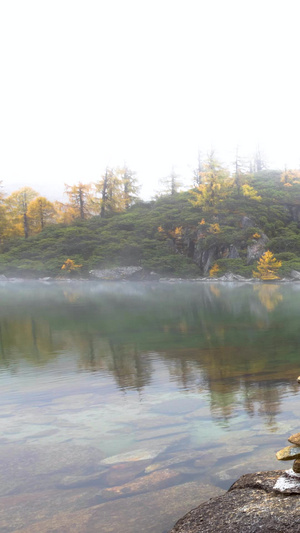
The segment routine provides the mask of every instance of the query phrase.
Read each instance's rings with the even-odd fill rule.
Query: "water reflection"
[[[0,501],[3,509],[0,525],[7,533],[25,527],[24,532],[58,530],[73,531],[77,528],[86,533],[119,531],[119,524],[124,524],[124,533],[140,533],[142,520],[145,533],[168,531],[177,519],[192,507],[228,488],[235,479],[247,471],[277,468],[274,452],[294,429],[298,409],[295,400],[299,387],[294,378],[299,375],[299,310],[298,285],[177,284],[121,284],[73,283],[51,284],[33,283],[0,285],[0,431],[1,467]]]
[[[96,284],[44,285],[36,284],[2,286],[0,316],[0,366],[14,372],[22,372],[24,362],[37,366],[47,365],[63,354],[70,354],[77,370],[102,373],[112,375],[118,388],[141,391],[151,384],[153,375],[152,359],[148,354],[154,351],[167,367],[170,381],[175,382],[181,390],[198,392],[205,390],[209,392],[211,411],[216,418],[228,419],[233,416],[240,402],[250,417],[255,412],[266,419],[271,428],[280,410],[280,398],[286,389],[296,392],[297,387],[293,379],[297,373],[299,319],[297,293],[291,285],[282,287],[266,284],[239,286],[232,284],[201,284],[151,285],[135,284],[106,285]],[[274,387],[276,381],[283,386]]]
[[[253,288],[257,293],[261,303],[269,311],[273,311],[279,304],[283,300],[283,296],[280,290],[280,285],[262,283],[264,284],[258,284],[253,285]]]

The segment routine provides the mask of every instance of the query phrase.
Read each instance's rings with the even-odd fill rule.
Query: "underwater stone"
[[[129,496],[134,494],[138,494],[143,492],[147,492],[160,489],[165,487],[170,484],[170,482],[174,483],[181,475],[181,473],[174,470],[168,469],[157,471],[148,475],[137,478],[133,481],[120,486],[115,486],[111,488],[107,488],[102,490],[101,495],[102,498],[107,500],[110,499],[114,499],[123,496]]]
[[[300,459],[296,459],[293,464],[293,471],[298,474],[300,473]]]
[[[140,449],[108,457],[100,462],[101,464],[106,465],[128,462],[142,461],[143,460],[154,459],[158,455],[163,452],[166,448],[166,446],[159,447],[154,447],[151,449]]]

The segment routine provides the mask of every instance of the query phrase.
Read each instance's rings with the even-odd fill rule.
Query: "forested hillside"
[[[146,272],[154,271],[161,275],[187,277],[197,277],[205,275],[219,276],[229,271],[251,277],[258,259],[269,249],[281,263],[279,276],[288,275],[291,270],[300,270],[300,170],[245,172],[236,164],[235,173],[230,173],[211,156],[195,174],[194,185],[189,191],[179,192],[175,180],[176,176],[171,176],[165,193],[153,201],[145,202],[138,199],[138,187],[133,173],[127,169],[119,169],[117,173],[106,171],[101,182],[95,186],[81,184],[67,188],[68,200],[66,204],[49,202],[30,189],[25,188],[1,199],[0,211],[1,233],[0,273],[15,276],[87,276],[90,270],[119,266],[141,265]]]

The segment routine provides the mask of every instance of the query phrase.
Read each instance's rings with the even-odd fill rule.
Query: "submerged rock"
[[[146,449],[139,449],[108,457],[100,462],[101,464],[106,465],[128,462],[140,461],[144,460],[153,459],[158,455],[164,451],[166,447],[162,446],[163,447],[154,447],[148,450]]]
[[[208,498],[222,494],[225,491],[208,484],[199,484],[195,482],[190,482],[151,492],[151,499],[148,493],[139,494],[126,498],[121,498],[96,505],[94,499],[84,505],[84,510],[75,498],[76,490],[58,492],[57,500],[53,499],[52,493],[46,492],[44,499],[41,493],[37,499],[36,493],[30,495],[29,505],[25,499],[24,505],[18,504],[19,513],[12,518],[8,514],[7,525],[7,531],[13,531],[17,533],[48,533],[56,531],[68,533],[110,533],[114,532],[131,533],[150,533],[168,531],[174,522],[188,510],[191,506],[195,506]],[[66,497],[74,499],[68,512],[65,501]],[[4,504],[1,517],[8,511]],[[40,513],[40,507],[47,509],[47,513]],[[39,509],[32,512],[33,507],[32,501]],[[66,509],[61,509],[64,505]]]
[[[170,466],[176,465],[190,461],[199,459],[203,454],[203,452],[196,450],[191,450],[189,451],[183,452],[175,454],[161,462],[152,464],[148,466],[145,470],[146,473],[155,472],[153,471],[160,470],[166,468]]]
[[[157,471],[145,476],[140,477],[131,482],[127,483],[123,485],[110,488],[103,489],[101,493],[101,497],[105,499],[110,499],[117,498],[121,496],[129,496],[134,494],[138,494],[155,490],[155,489],[164,488],[172,482],[179,478],[181,474],[174,470],[168,469]]]
[[[259,531],[276,533],[291,532],[300,532],[300,495],[294,494],[290,497],[285,494],[281,494],[274,491],[274,486],[279,478],[283,475],[283,471],[270,471],[244,475],[230,487],[229,491],[223,495],[203,503],[180,519],[169,533],[213,533],[217,531],[229,533],[255,533]]]

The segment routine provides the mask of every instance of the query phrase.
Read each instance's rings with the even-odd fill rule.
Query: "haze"
[[[157,188],[158,179],[168,175],[173,167],[188,183],[196,166],[198,150],[205,154],[213,145],[222,161],[232,163],[237,144],[242,155],[251,155],[259,144],[271,167],[298,167],[300,159],[297,129],[299,120],[298,67],[298,3],[293,1],[182,0],[138,1],[134,0],[82,1],[67,0],[37,1],[3,0],[0,5],[0,65],[2,77],[0,88],[0,178],[7,193],[26,184],[53,199],[63,196],[64,183],[90,182],[98,179],[106,167],[126,164],[137,172],[144,198],[149,198]]]

